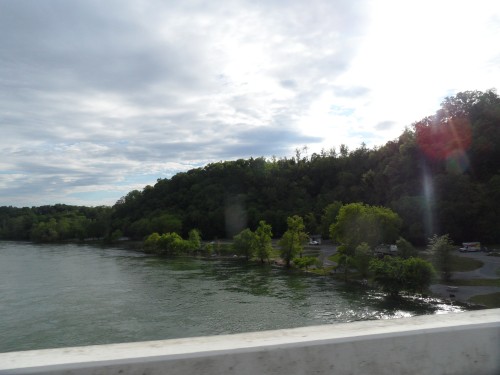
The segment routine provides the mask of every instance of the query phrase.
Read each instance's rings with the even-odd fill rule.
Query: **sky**
[[[364,143],[372,149],[398,137],[407,126],[435,112],[444,98],[466,90],[500,89],[500,1],[368,0],[225,0],[215,1],[189,0],[0,0],[0,206],[36,206],[59,203],[90,206],[111,205],[134,188],[140,190],[174,174],[218,161],[255,157],[292,157],[297,149],[306,146],[308,155],[345,144],[352,150]]]

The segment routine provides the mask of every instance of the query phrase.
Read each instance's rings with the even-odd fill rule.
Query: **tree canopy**
[[[290,261],[298,255],[302,253],[303,249],[303,244],[307,239],[307,235],[304,230],[305,230],[303,219],[299,216],[294,214],[294,216],[287,218],[288,229],[283,235],[279,243],[281,250],[281,257],[285,262],[287,267],[290,267]]]
[[[451,278],[452,262],[452,252],[454,249],[453,243],[448,234],[440,236],[434,235],[429,239],[428,248],[429,252],[432,254],[435,265],[438,270],[441,274],[443,280],[447,281]]]
[[[272,249],[272,227],[264,221],[262,220],[257,228],[255,232],[255,249],[257,257],[259,258],[263,264],[265,260],[269,261],[269,259]]]
[[[412,258],[404,259],[397,257],[390,257],[388,256],[383,259],[373,259],[370,264],[371,271],[374,273],[374,279],[382,288],[385,291],[392,295],[398,295],[401,291],[405,291],[413,293],[417,292],[421,293],[428,288],[432,281],[435,271],[430,263],[420,258]]]
[[[257,238],[255,233],[248,228],[246,228],[238,234],[233,237],[233,248],[238,256],[244,256],[248,260],[256,253],[257,247]]]
[[[500,199],[500,99],[493,89],[485,92],[465,91],[445,99],[436,113],[413,123],[398,137],[382,146],[369,149],[363,144],[351,151],[344,145],[310,154],[298,150],[293,157],[267,159],[263,157],[218,162],[177,174],[168,179],[158,179],[154,185],[131,191],[110,207],[86,207],[62,205],[17,208],[0,206],[0,238],[42,241],[57,241],[70,239],[113,238],[113,234],[141,240],[151,233],[176,233],[186,238],[191,228],[198,228],[205,239],[228,238],[248,227],[254,232],[262,220],[272,226],[274,235],[279,238],[287,231],[287,218],[296,215],[303,217],[308,231],[318,230],[327,236],[341,202],[348,205],[358,202],[375,207],[385,206],[401,218],[401,235],[412,243],[422,245],[435,233],[449,233],[454,242],[477,240],[487,243],[500,243],[500,205],[496,204]],[[371,233],[364,241],[370,244],[377,240]],[[373,226],[358,223],[357,229],[364,230]],[[338,227],[334,234],[344,236],[342,227]],[[389,215],[381,218],[393,224],[393,217]],[[388,232],[381,237],[394,239]],[[367,210],[360,206],[350,209]]]
[[[343,205],[340,209],[335,223],[331,225],[330,230],[331,237],[343,244],[346,250],[350,254],[354,254],[355,250],[362,242],[373,248],[380,243],[394,243],[399,236],[399,232],[402,222],[399,216],[394,212],[388,208],[377,206],[372,206],[361,203],[350,203],[352,204]]]

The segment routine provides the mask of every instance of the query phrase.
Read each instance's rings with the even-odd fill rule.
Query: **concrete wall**
[[[416,374],[462,374],[467,375],[500,374],[500,308],[453,314],[424,316],[401,319],[370,321],[231,335],[82,347],[6,353],[0,354],[0,374],[197,374],[362,374],[389,374],[393,375]]]

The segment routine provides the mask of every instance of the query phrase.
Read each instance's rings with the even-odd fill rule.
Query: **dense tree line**
[[[30,240],[44,242],[51,242],[65,240],[106,239],[116,238],[122,235],[119,229],[111,230],[113,208],[104,206],[96,207],[83,207],[58,204],[51,206],[44,206],[28,208],[0,207],[0,239],[15,240]]]
[[[278,159],[253,158],[219,162],[178,174],[169,179],[159,179],[155,185],[132,191],[111,207],[80,207],[61,205],[26,208],[0,207],[0,238],[48,241],[65,239],[112,238],[121,235],[141,240],[155,231],[160,234],[173,233],[186,237],[191,229],[198,228],[204,239],[231,238],[246,228],[255,231],[262,220],[272,226],[273,236],[280,239],[288,229],[287,217],[302,216],[306,233],[330,236],[330,228],[343,204],[359,202],[373,206],[387,206],[401,218],[401,236],[415,244],[424,244],[432,234],[448,233],[454,242],[479,240],[486,243],[500,243],[500,158],[500,97],[494,92],[467,91],[445,99],[436,113],[412,124],[397,138],[381,147],[370,149],[363,145],[351,151],[345,145],[309,155],[306,148],[297,151],[294,157]]]

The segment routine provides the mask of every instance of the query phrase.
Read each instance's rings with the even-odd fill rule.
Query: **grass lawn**
[[[331,267],[317,268],[310,268],[308,271],[308,272],[323,276],[330,275],[330,272],[333,271],[334,266],[329,266]]]
[[[500,292],[495,293],[475,296],[474,296],[469,299],[470,302],[487,306],[489,308],[500,308]]]
[[[451,261],[452,259],[452,272],[463,272],[472,271],[474,270],[482,267],[484,263],[481,261],[476,259],[465,257],[453,255]]]
[[[496,286],[500,287],[500,279],[456,279],[445,282],[448,283],[446,284],[457,286]]]
[[[451,272],[466,272],[475,270],[482,267],[484,263],[477,259],[455,255],[451,255]],[[419,257],[432,263],[433,263],[432,256],[428,253],[420,253]]]
[[[336,253],[328,257],[328,261],[329,259],[330,261],[338,263],[339,262],[340,254],[341,253]]]

